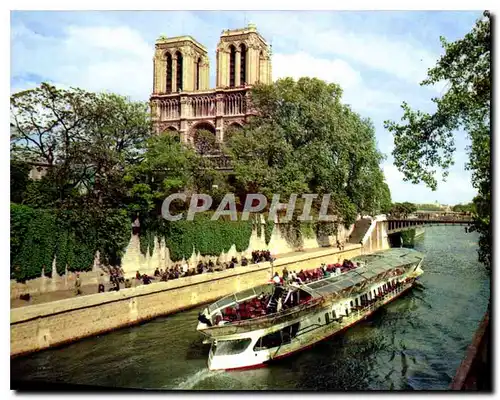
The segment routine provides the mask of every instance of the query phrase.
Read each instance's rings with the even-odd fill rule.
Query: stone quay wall
[[[277,259],[272,267],[269,262],[217,272],[198,275],[165,282],[160,282],[114,292],[99,293],[51,302],[11,309],[11,357],[30,353],[71,342],[87,337],[134,325],[144,321],[201,305],[238,291],[247,289],[268,282],[273,271],[281,273],[285,266],[289,270],[311,269],[317,267],[322,263],[333,263],[357,256],[363,251],[361,245],[349,245],[343,252],[333,247],[293,254]],[[193,320],[193,330],[198,322]]]

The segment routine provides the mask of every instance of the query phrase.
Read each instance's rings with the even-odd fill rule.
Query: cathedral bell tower
[[[216,84],[217,88],[233,88],[242,87],[259,83],[270,84],[272,80],[271,57],[271,50],[265,39],[258,33],[255,24],[249,24],[245,29],[226,30],[222,32],[217,48],[217,69]]]
[[[209,89],[209,62],[206,48],[190,36],[184,36],[168,38],[162,35],[156,42],[155,47],[155,54],[153,59],[154,65],[154,73],[153,94],[168,94],[182,92],[189,92]]]

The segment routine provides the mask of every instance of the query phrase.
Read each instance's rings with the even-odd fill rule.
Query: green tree
[[[411,214],[416,212],[418,207],[414,204],[409,202],[404,202],[402,203],[394,203],[390,209],[389,213],[395,217],[398,218],[406,218]]]
[[[441,211],[441,207],[435,204],[420,204],[417,206],[418,210],[425,211]]]
[[[145,140],[151,135],[150,118],[147,103],[133,102],[121,96],[105,93],[91,93],[78,89],[62,90],[43,82],[39,88],[16,93],[11,96],[11,159],[16,160],[42,162],[49,166],[46,180],[51,182],[58,195],[59,202],[74,207],[82,203],[99,207],[116,207],[125,193],[123,182],[124,169],[127,165],[137,163],[140,159]]]
[[[11,202],[20,203],[22,202],[23,195],[30,181],[29,177],[30,167],[27,163],[21,161],[11,160],[10,167],[10,190]]]
[[[373,124],[368,120],[362,118],[341,102],[342,90],[337,84],[330,84],[315,78],[301,78],[297,81],[287,77],[269,85],[259,85],[253,88],[251,95],[252,103],[258,114],[248,125],[233,133],[223,149],[231,158],[235,174],[235,184],[241,193],[260,192],[269,197],[276,193],[280,194],[283,203],[290,194],[316,193],[320,195],[331,192],[332,211],[345,223],[353,222],[357,213],[376,213],[380,211],[383,197],[387,198],[387,189],[380,166],[383,156],[377,151]],[[313,205],[319,209],[320,200]]]
[[[475,200],[474,229],[480,233],[479,260],[487,266],[491,266],[491,152],[490,148],[491,130],[490,126],[491,88],[491,32],[489,12],[484,12],[483,17],[477,20],[472,30],[463,38],[451,43],[441,36],[441,42],[445,53],[428,72],[428,77],[421,85],[432,85],[443,81],[447,82],[447,89],[443,97],[431,99],[436,105],[436,111],[432,114],[412,110],[406,102],[402,106],[404,112],[401,124],[391,121],[386,121],[385,126],[394,136],[395,148],[393,152],[395,164],[408,180],[414,183],[424,182],[435,191],[437,184],[435,168],[441,168],[445,177],[452,162],[455,149],[454,132],[461,128],[466,132],[471,142],[468,148],[469,160],[466,167],[472,171],[472,185],[479,192]]]
[[[112,264],[117,264],[130,238],[130,217],[123,208],[129,194],[125,175],[128,168],[141,162],[146,140],[151,136],[151,122],[147,103],[133,102],[124,97],[107,93],[92,93],[79,89],[62,90],[43,82],[38,88],[13,94],[11,98],[11,162],[42,162],[48,166],[47,173],[41,180],[28,182],[21,199],[24,204],[37,208],[47,209],[40,221],[29,225],[27,242],[15,257],[36,268],[28,276],[38,273],[38,268],[54,255],[58,255],[58,267],[64,272],[63,260],[69,264],[68,268],[83,270],[91,264],[95,251],[99,250],[103,260]],[[42,240],[51,240],[43,259],[36,255],[35,247]]]
[[[194,142],[195,148],[200,155],[203,155],[215,153],[218,149],[218,147],[214,133],[204,129],[200,129],[195,132],[194,138]]]
[[[381,186],[380,193],[380,212],[385,214],[389,213],[392,207],[392,203],[390,190],[386,182],[383,182]]]
[[[196,154],[194,150],[184,145],[169,135],[151,136],[147,141],[145,150],[142,156],[141,162],[129,167],[124,178],[128,188],[126,204],[128,209],[132,214],[138,214],[144,218],[161,215],[161,206],[165,198],[171,194],[182,191],[186,191],[194,186],[195,173],[200,169],[201,157]]]
[[[452,211],[456,212],[467,213],[476,213],[475,205],[474,201],[466,204],[459,204],[455,205],[452,207]]]

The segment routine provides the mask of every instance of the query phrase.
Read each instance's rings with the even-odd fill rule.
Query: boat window
[[[296,323],[280,330],[266,335],[260,338],[257,342],[254,348],[254,351],[273,348],[286,344],[290,343],[292,339],[296,336],[299,329],[300,323]]]
[[[217,302],[217,308],[220,309],[224,308],[230,305],[231,304],[236,302],[235,300],[235,296],[229,296],[227,297],[222,299]]]
[[[236,299],[239,301],[245,300],[251,297],[255,297],[255,293],[253,289],[249,289],[251,290],[246,290],[242,292],[236,293]]]
[[[238,354],[243,352],[247,349],[250,344],[252,340],[249,338],[244,338],[246,339],[231,340],[217,341],[215,349],[215,355],[233,355]]]
[[[281,343],[281,332],[279,331],[266,335],[260,339],[260,343],[256,343],[260,346],[259,350],[262,349],[277,347],[282,344]]]

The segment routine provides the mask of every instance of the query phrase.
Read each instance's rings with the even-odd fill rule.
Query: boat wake
[[[193,389],[196,385],[206,379],[219,375],[225,371],[211,371],[207,368],[203,368],[203,369],[198,371],[194,374],[187,377],[180,383],[172,389],[177,390],[189,390]]]

